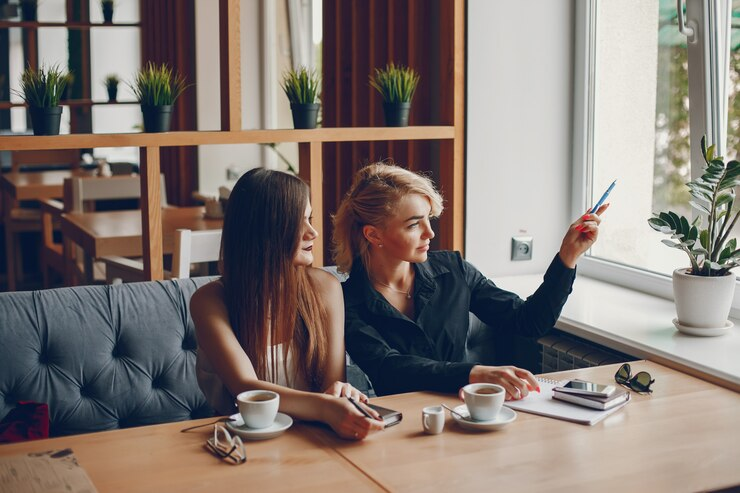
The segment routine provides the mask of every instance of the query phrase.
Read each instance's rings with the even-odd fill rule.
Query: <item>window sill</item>
[[[693,337],[678,332],[672,324],[675,314],[674,302],[579,275],[574,284],[573,290],[556,325],[562,331],[643,359],[649,359],[740,392],[740,320],[734,320],[735,326],[725,335],[717,337]],[[542,275],[524,275],[493,279],[498,286],[518,294],[525,298],[534,292],[541,283]]]

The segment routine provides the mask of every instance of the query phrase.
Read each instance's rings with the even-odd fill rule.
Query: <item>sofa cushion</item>
[[[51,436],[104,430],[209,416],[212,412],[197,385],[195,374],[196,343],[193,325],[189,315],[189,299],[196,289],[211,278],[125,284],[113,286],[88,286],[40,291],[0,294],[0,419],[21,400],[49,403]]]

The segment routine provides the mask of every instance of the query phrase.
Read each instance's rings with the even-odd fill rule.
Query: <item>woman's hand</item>
[[[477,365],[472,368],[469,377],[469,383],[492,383],[502,386],[506,391],[506,400],[515,400],[526,397],[530,391],[535,391],[539,392],[539,385],[533,374],[527,370],[512,366],[504,366],[498,367]]]
[[[368,407],[364,407],[375,419],[370,419],[364,416],[348,399],[341,397],[328,397],[325,403],[324,416],[323,421],[327,423],[341,438],[353,440],[361,440],[367,437],[371,431],[380,430],[384,429],[385,425],[377,412]]]
[[[358,402],[368,402],[368,397],[348,383],[339,381],[336,381],[327,388],[323,393],[338,397],[351,397]]]
[[[601,215],[609,206],[609,204],[603,204],[594,215],[589,212],[574,222],[569,228],[562,242],[559,254],[561,261],[569,268],[575,268],[577,262],[581,255],[591,247],[598,237],[599,225],[601,221]]]

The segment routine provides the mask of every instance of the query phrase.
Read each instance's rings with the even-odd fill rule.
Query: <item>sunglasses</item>
[[[648,394],[652,393],[650,387],[655,381],[650,374],[644,371],[640,371],[636,375],[632,376],[631,372],[631,368],[628,363],[624,363],[615,374],[615,381],[624,387],[641,394]]]
[[[206,446],[213,454],[222,459],[233,464],[241,464],[247,461],[246,451],[243,442],[239,436],[232,437],[223,426],[216,424],[214,428],[214,436],[210,438],[206,441]]]

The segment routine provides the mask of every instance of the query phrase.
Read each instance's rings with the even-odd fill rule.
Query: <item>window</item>
[[[740,0],[688,1],[687,19],[696,29],[696,41],[689,49],[686,37],[679,32],[676,0],[626,0],[617,2],[580,2],[578,16],[576,83],[575,168],[574,207],[578,213],[595,202],[610,183],[617,178],[617,186],[610,197],[613,207],[608,213],[608,227],[603,228],[600,238],[581,264],[589,276],[670,297],[669,276],[674,269],[689,264],[685,254],[662,244],[663,237],[648,226],[647,221],[653,211],[673,210],[691,217],[688,191],[684,184],[702,169],[696,159],[701,135],[706,132],[711,143],[727,138],[725,158],[735,158],[740,142]],[[729,50],[718,49],[719,55],[704,63],[701,57],[714,35],[720,40],[730,32]],[[701,96],[702,83],[709,74],[719,82],[708,84],[719,97],[704,106]],[[722,114],[728,114],[727,122],[718,124]]]

